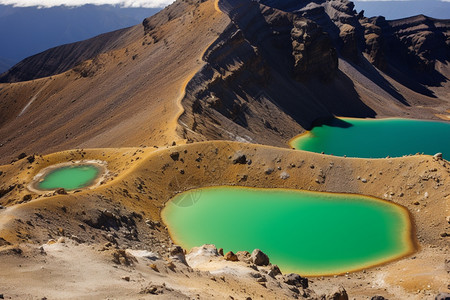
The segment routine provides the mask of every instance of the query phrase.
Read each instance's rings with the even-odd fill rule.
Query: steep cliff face
[[[194,140],[211,139],[235,139],[279,145],[306,128],[310,128],[315,120],[338,115],[373,117],[375,112],[361,101],[350,80],[338,68],[338,55],[333,37],[316,22],[291,11],[286,11],[250,0],[245,1],[227,0],[220,2],[222,10],[228,14],[232,23],[224,34],[211,46],[204,59],[207,63],[205,67],[188,86],[186,95],[182,103],[185,111],[180,120],[181,127],[180,134],[185,138]],[[321,6],[320,11],[325,14],[325,8]]]
[[[185,112],[181,118],[182,136],[188,139],[238,139],[275,144],[281,143],[295,131],[309,129],[316,120],[334,115],[360,117],[373,117],[377,114],[390,115],[406,114],[405,109],[415,105],[427,105],[428,97],[437,97],[427,85],[439,85],[446,76],[435,70],[435,61],[438,60],[444,64],[448,61],[448,26],[446,21],[439,21],[423,17],[388,22],[383,18],[367,18],[355,11],[353,2],[345,0],[288,1],[266,0],[252,1],[220,0],[221,7],[230,17],[232,24],[205,56],[206,66],[190,85],[183,101]],[[401,86],[393,87],[386,76],[393,78],[399,82]],[[413,78],[407,78],[412,71]]]
[[[436,61],[448,61],[450,58],[450,44],[449,39],[450,25],[450,21],[433,19],[423,16],[415,17],[392,21],[387,21],[381,17],[366,19],[361,21],[365,29],[367,51],[365,51],[372,62],[381,69],[386,70],[386,65],[381,62],[379,58],[389,56],[391,59],[409,66],[413,71],[422,72],[429,72],[434,70]]]
[[[307,76],[316,75],[325,80],[329,80],[333,79],[338,68],[338,57],[335,49],[332,44],[331,40],[325,32],[314,22],[304,18],[295,18],[293,24],[293,28],[291,32],[292,44],[294,60],[294,72],[296,77],[300,80],[305,79]]]
[[[365,46],[364,53],[367,58],[373,65],[412,90],[427,96],[436,97],[429,87],[441,86],[447,81],[448,75],[445,67],[441,68],[437,64],[447,65],[450,58],[450,21],[432,19],[422,15],[399,20],[387,21],[383,17],[371,18],[362,18],[360,21],[364,29]]]
[[[148,26],[143,24],[127,30],[118,38],[107,38],[107,44],[114,49],[84,60],[71,69],[63,73],[25,82],[0,84],[0,162],[8,163],[22,152],[31,153],[47,153],[76,148],[122,147],[139,145],[154,146],[170,145],[179,138],[176,132],[177,122],[181,109],[178,101],[183,97],[185,84],[203,67],[202,57],[204,52],[229,24],[229,17],[217,10],[214,1],[179,1],[156,15],[154,20],[148,19],[147,24],[157,24],[157,28],[150,30]],[[76,43],[68,49],[80,49],[79,54],[87,54],[102,42],[102,37],[96,37],[90,45],[85,42]],[[71,52],[66,52],[67,45],[54,49],[56,56],[49,56],[53,62],[48,65],[54,68],[54,64],[65,56],[78,60],[77,56],[70,57]],[[24,74],[34,67],[24,62],[19,71]],[[32,59],[38,61],[46,61],[46,54],[42,53]]]

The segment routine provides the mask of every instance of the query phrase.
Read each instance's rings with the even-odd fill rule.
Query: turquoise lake
[[[92,184],[99,174],[100,170],[96,166],[92,165],[77,165],[75,166],[69,166],[63,167],[53,170],[47,174],[45,176],[42,181],[38,183],[37,187],[42,190],[51,190],[59,188],[63,188],[67,190],[72,190],[88,186]]]
[[[420,153],[431,155],[441,152],[446,160],[450,158],[450,122],[427,121],[404,119],[361,119],[339,118],[330,121],[323,125],[314,127],[312,130],[291,140],[290,145],[296,149],[341,156],[368,158],[400,157],[406,155]]]
[[[304,275],[315,276],[337,274],[369,267],[402,257],[414,250],[411,234],[411,223],[407,209],[378,199],[363,196],[280,189],[262,189],[235,187],[213,187],[193,190],[178,195],[168,202],[162,213],[163,221],[168,227],[173,240],[186,249],[207,244],[214,244],[225,251],[249,251],[258,248],[268,254],[272,263],[277,265],[285,272],[294,272]]]

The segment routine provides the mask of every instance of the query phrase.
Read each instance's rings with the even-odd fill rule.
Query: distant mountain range
[[[6,70],[15,63],[14,62],[14,61],[8,59],[2,58],[0,58],[0,73]]]
[[[154,14],[160,10],[159,8],[127,8],[111,5],[85,5],[78,7],[57,6],[49,8],[27,7],[14,7],[10,5],[0,5],[0,73],[2,73],[23,59],[53,47],[90,38],[99,34],[138,24],[145,18]],[[413,1],[354,1],[357,11],[365,10],[365,16],[375,16],[382,15],[391,20],[421,14],[435,18],[445,19],[450,17],[450,3],[437,0],[417,0]]]
[[[27,7],[15,7],[8,5],[0,5],[0,73],[5,71],[14,64],[27,57],[43,51],[49,48],[90,38],[99,34],[138,24],[145,18],[150,16],[161,10],[158,8],[125,8],[109,5],[86,5],[78,7],[57,6],[49,8]]]
[[[391,20],[409,17],[421,14],[431,17],[441,19],[446,19],[450,18],[450,2],[446,2],[438,0],[414,0],[412,1],[353,1],[358,11],[364,10],[366,16],[370,17],[373,16],[384,16],[386,19]]]

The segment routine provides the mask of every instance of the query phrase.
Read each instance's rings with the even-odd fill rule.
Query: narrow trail
[[[175,100],[175,104],[178,109],[178,111],[175,117],[174,121],[171,122],[173,127],[172,132],[174,132],[174,136],[178,141],[181,139],[176,132],[177,127],[179,124],[179,120],[181,116],[185,111],[182,102],[186,94],[186,89],[189,83],[202,68],[204,67],[205,63],[202,59],[205,54],[212,44],[216,42],[217,38],[216,37],[202,52],[199,57],[199,61],[203,62],[198,68],[191,73],[183,83],[180,91],[180,95]],[[214,7],[217,13],[224,14],[219,7],[219,0],[214,0]]]
[[[17,118],[23,115],[26,111],[37,98],[42,91],[46,88],[50,81],[48,81],[48,82],[44,84],[30,100],[26,105],[21,111],[18,115]]]

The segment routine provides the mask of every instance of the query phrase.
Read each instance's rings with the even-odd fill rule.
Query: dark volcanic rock
[[[450,300],[450,293],[438,293],[440,294],[436,295],[435,300]]]
[[[359,53],[356,28],[353,26],[348,24],[344,24],[344,25],[340,27],[340,37],[342,41],[343,44],[341,49],[341,53],[344,57],[354,61],[358,62]]]
[[[293,54],[294,58],[294,71],[295,75],[298,80],[303,80],[312,75],[317,75],[320,79],[329,80],[335,76],[338,66],[338,57],[335,49],[332,44],[331,40],[327,34],[323,32],[321,28],[314,22],[303,18],[298,18],[293,22],[294,26],[291,32]]]
[[[246,155],[245,155],[241,153],[237,153],[233,156],[232,160],[233,164],[247,164],[248,161],[247,160]]]
[[[178,161],[179,159],[179,152],[174,152],[170,154],[170,157],[173,159],[171,160]]]
[[[306,278],[304,278],[299,275],[294,273],[292,273],[284,275],[284,282],[289,285],[293,285],[298,287],[307,288],[308,288],[309,284],[308,279]]]

